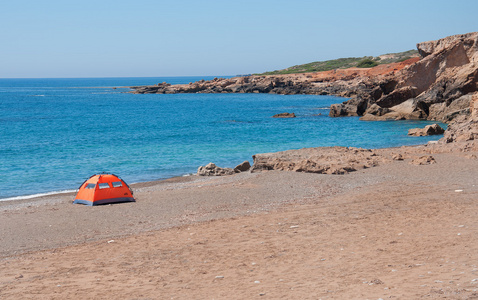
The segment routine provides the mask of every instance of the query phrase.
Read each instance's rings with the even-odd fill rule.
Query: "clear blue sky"
[[[414,49],[417,42],[437,39],[450,35],[478,31],[478,0],[435,1],[405,0],[400,1],[336,0],[323,1],[291,0],[220,1],[204,0],[188,1],[184,0],[166,1],[139,0],[133,1],[111,0],[48,0],[40,1],[14,0],[2,2],[0,13],[0,78],[39,77],[137,77],[244,74],[274,70],[309,62],[345,57],[377,55]]]

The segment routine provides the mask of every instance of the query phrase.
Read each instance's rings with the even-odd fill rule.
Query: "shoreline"
[[[473,265],[478,258],[477,217],[478,184],[476,177],[478,146],[475,142],[381,149],[378,154],[401,154],[404,160],[391,160],[373,167],[342,175],[330,175],[276,170],[217,177],[178,177],[164,181],[142,183],[135,187],[137,202],[92,207],[72,205],[66,194],[45,197],[43,204],[6,208],[0,204],[1,251],[0,298],[11,299],[41,294],[53,298],[154,298],[160,294],[165,297],[207,299],[214,298],[252,299],[263,293],[269,297],[314,298],[375,298],[392,296],[411,299],[428,295],[472,297],[477,290],[473,281],[478,275],[478,267]],[[433,155],[435,163],[422,165],[412,164],[414,157]],[[237,293],[232,296],[228,293],[235,288]]]
[[[277,169],[261,169],[261,165],[251,173],[252,167],[250,171],[223,176],[199,176],[195,174],[184,176],[179,176],[163,179],[130,184],[137,202],[133,202],[128,204],[120,203],[96,206],[94,208],[101,209],[107,207],[123,207],[134,205],[142,199],[144,194],[153,191],[171,191],[194,187],[201,187],[209,185],[229,183],[244,180],[244,178],[253,178],[271,172],[298,174],[307,174],[297,176],[322,176],[331,177],[332,182],[341,177],[353,176],[377,168],[384,168],[388,165],[394,163],[395,158],[390,158],[397,155],[402,156],[398,161],[406,160],[412,163],[413,158],[417,159],[426,154],[440,155],[466,153],[470,151],[478,151],[478,145],[473,142],[446,144],[441,144],[437,141],[433,141],[426,144],[420,145],[393,147],[374,149],[365,149],[350,147],[325,147],[307,148],[260,154],[267,156],[271,155],[290,164],[295,164],[295,159],[313,160],[316,152],[320,152],[327,164],[334,164],[334,158],[339,161],[351,159],[343,156],[342,150],[351,151],[354,162],[370,162],[370,164],[344,173],[340,172],[324,172],[318,173],[313,170],[295,170],[287,166],[281,167],[279,162]],[[48,193],[33,197],[4,201],[0,201],[0,213],[8,213],[21,210],[60,206],[69,207],[76,211],[81,210],[84,205],[71,205],[78,190],[61,193]],[[361,152],[369,153],[369,156],[359,156]],[[371,162],[371,157],[380,159]],[[287,156],[281,157],[284,153]],[[293,155],[288,158],[288,154]]]
[[[24,202],[29,200],[34,201],[35,199],[40,200],[43,198],[50,196],[55,197],[63,194],[74,195],[78,192],[78,188],[74,189],[66,189],[58,191],[41,192],[33,194],[20,195],[2,198],[0,198],[0,209],[3,202],[7,202],[18,201]],[[171,177],[157,179],[153,180],[143,181],[131,183],[127,182],[129,186],[133,188],[137,187],[141,187],[144,185],[154,184],[162,182],[167,182],[172,181],[181,180],[181,178],[185,178],[197,176],[196,173],[188,173],[186,174],[178,175]],[[366,149],[369,150],[394,149],[405,147],[416,147],[425,146],[431,143],[436,143],[440,140],[436,140],[428,141],[428,143],[424,144],[421,143],[417,144],[396,146],[379,148]],[[326,146],[320,146],[318,147],[311,147],[292,149],[285,150],[276,152],[282,152],[290,150],[310,149],[321,148],[329,148]],[[438,137],[442,138],[444,135],[439,135]],[[255,155],[259,154],[255,154],[251,156],[251,158]],[[343,147],[342,145],[337,147]],[[276,153],[275,151],[270,153]]]

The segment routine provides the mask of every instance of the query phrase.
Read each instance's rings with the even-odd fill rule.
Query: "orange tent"
[[[115,175],[111,174],[99,174],[92,176],[81,185],[73,203],[89,205],[89,206],[112,203],[125,202],[135,202],[132,191],[126,183],[122,179]]]

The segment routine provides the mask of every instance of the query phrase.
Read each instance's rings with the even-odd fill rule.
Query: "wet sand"
[[[344,175],[327,175],[281,171],[237,174],[233,176],[208,178],[194,176],[133,186],[137,202],[93,207],[71,204],[74,194],[63,194],[21,201],[0,202],[0,299],[253,299],[407,299],[430,298],[465,299],[478,298],[478,162],[476,149],[433,154],[437,163],[428,165],[412,165],[409,159],[395,161]]]

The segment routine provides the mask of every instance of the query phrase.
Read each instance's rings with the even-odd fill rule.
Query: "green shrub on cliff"
[[[378,62],[371,59],[362,59],[357,65],[358,68],[370,68],[378,65]]]
[[[288,74],[318,72],[336,69],[344,69],[354,67],[366,68],[375,66],[381,64],[386,64],[394,62],[399,62],[412,57],[418,56],[418,50],[410,50],[403,52],[386,54],[375,57],[371,56],[359,57],[342,58],[331,60],[314,62],[290,67],[285,69],[262,73],[257,75],[265,75]]]
[[[286,69],[269,72],[264,73],[260,75],[288,74],[300,73],[315,72],[326,71],[330,70],[354,67],[361,58],[350,57],[352,58],[342,58],[331,60],[326,61],[314,62],[306,64],[293,66]]]

